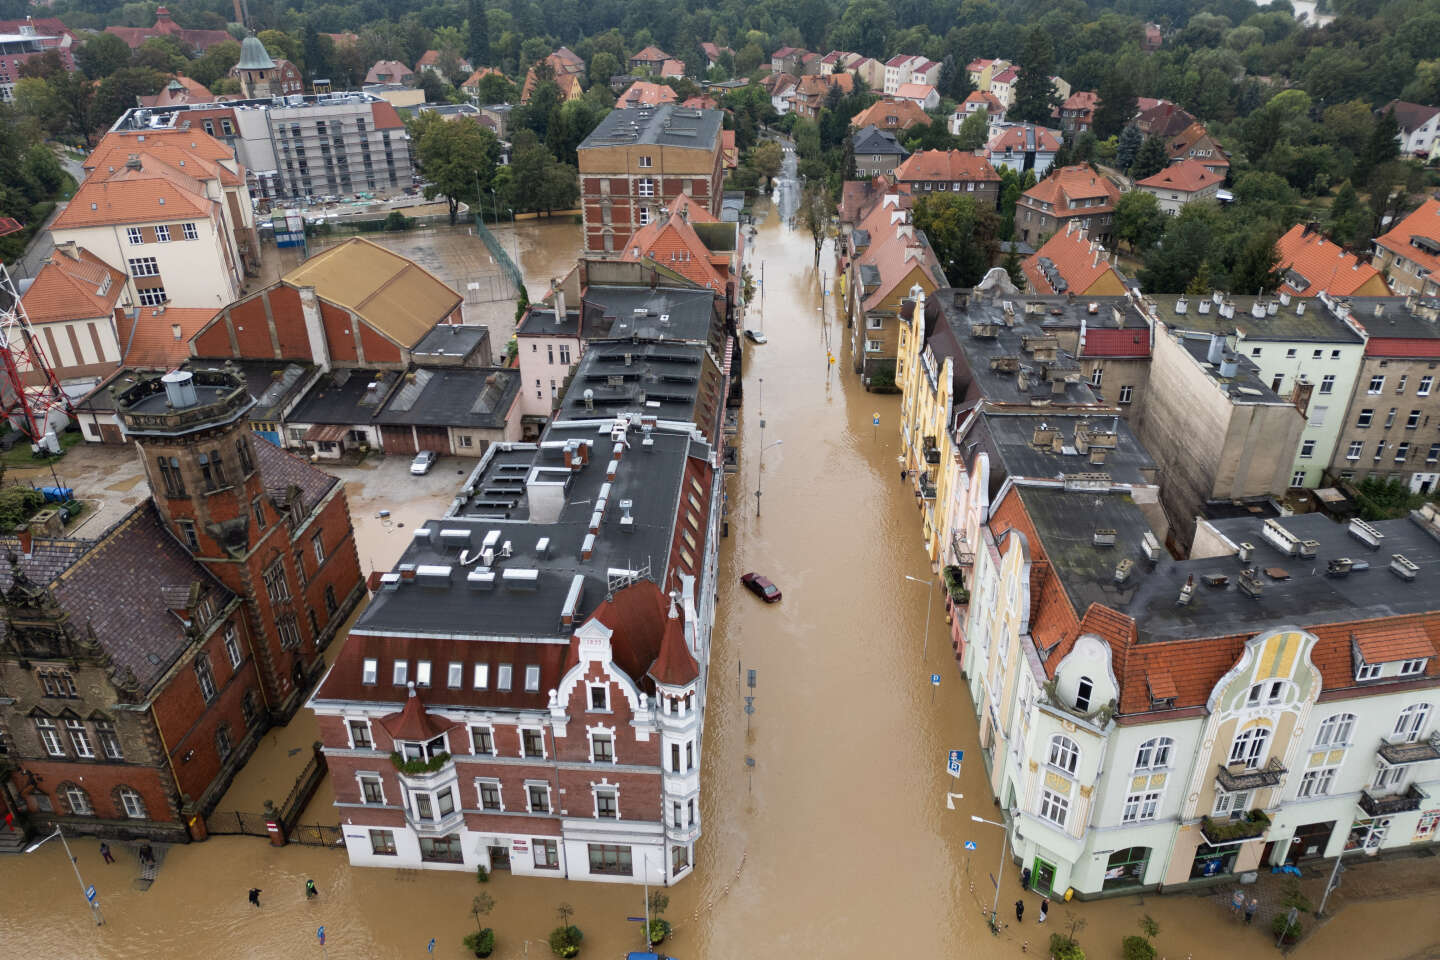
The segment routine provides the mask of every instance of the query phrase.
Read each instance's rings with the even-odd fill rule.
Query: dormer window
[[[1276,705],[1282,701],[1285,688],[1285,681],[1276,680],[1253,685],[1249,690],[1247,695],[1246,706],[1251,707],[1262,705]]]
[[[1075,709],[1080,712],[1085,712],[1089,710],[1093,693],[1093,682],[1090,678],[1082,676],[1079,680],[1075,701]]]
[[[1421,674],[1426,670],[1427,658],[1418,658],[1404,661],[1400,664],[1399,675],[1403,677]]]
[[[1357,666],[1355,678],[1357,682],[1376,679],[1380,676],[1381,668],[1381,664],[1369,664],[1362,661]]]

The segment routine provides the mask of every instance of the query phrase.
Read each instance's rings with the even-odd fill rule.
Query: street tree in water
[[[494,134],[476,123],[465,121],[448,121],[431,111],[418,116],[411,127],[417,163],[422,174],[428,182],[424,190],[427,200],[442,195],[447,201],[450,224],[456,224],[459,204],[465,202],[474,205],[478,199],[477,190],[489,190],[499,156],[499,144]]]
[[[751,157],[751,166],[769,183],[779,173],[783,160],[783,152],[781,146],[776,141],[765,141],[754,148]]]
[[[824,185],[818,182],[809,182],[804,186],[796,216],[800,225],[810,232],[814,245],[814,261],[818,268],[822,247],[828,235],[833,207],[830,196]]]
[[[913,219],[916,227],[925,233],[949,282],[957,287],[970,287],[978,283],[995,260],[998,249],[999,220],[994,211],[986,209],[967,196],[934,193],[923,196],[914,204]]]

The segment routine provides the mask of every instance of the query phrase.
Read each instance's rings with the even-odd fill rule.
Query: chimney
[[[1187,578],[1186,582],[1182,587],[1177,602],[1180,605],[1188,605],[1192,598],[1195,586],[1194,575],[1190,574]]]
[[[566,305],[564,292],[562,288],[556,287],[554,291],[554,307],[555,321],[556,325],[560,325],[564,323],[566,318]]]
[[[1211,364],[1217,365],[1221,362],[1225,349],[1225,338],[1219,334],[1211,334],[1210,341],[1207,353],[1207,362]]]
[[[320,369],[323,374],[331,369],[329,349],[315,287],[311,286],[300,286],[298,290],[307,339],[311,354],[311,359]]]
[[[32,545],[32,534],[28,524],[17,524],[13,532],[19,541],[20,549],[21,554],[28,557],[31,553]]]

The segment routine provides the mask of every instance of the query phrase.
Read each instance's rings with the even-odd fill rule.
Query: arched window
[[[1427,724],[1431,708],[1430,703],[1416,703],[1406,708],[1400,714],[1394,729],[1394,736],[1404,742],[1414,742],[1419,739]]]
[[[1333,715],[1325,719],[1320,725],[1315,741],[1315,748],[1323,748],[1345,746],[1350,743],[1356,721],[1355,715],[1346,713]]]
[[[120,785],[115,790],[112,796],[116,810],[124,816],[131,819],[147,819],[148,815],[143,799],[137,790],[127,785]]]
[[[1254,727],[1240,733],[1233,742],[1229,757],[1229,764],[1242,764],[1249,769],[1255,769],[1261,766],[1266,757],[1271,731],[1268,727]]]
[[[1089,710],[1093,692],[1093,681],[1087,676],[1079,677],[1075,702],[1075,710],[1085,712]]]
[[[75,783],[67,782],[61,784],[57,792],[64,801],[72,815],[83,816],[94,816],[94,811],[87,792]]]
[[[1172,738],[1166,737],[1159,737],[1148,740],[1141,744],[1137,751],[1135,770],[1144,770],[1168,768],[1174,742]]]
[[[1076,744],[1066,736],[1056,735],[1050,740],[1049,764],[1073,776],[1078,766],[1079,750]]]

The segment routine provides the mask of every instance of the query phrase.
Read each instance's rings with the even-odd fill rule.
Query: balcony
[[[1243,818],[1235,820],[1216,820],[1209,817],[1203,817],[1200,825],[1202,834],[1210,846],[1222,846],[1240,843],[1263,836],[1270,825],[1270,819],[1263,811],[1256,809],[1248,812]]]
[[[1440,758],[1440,731],[1438,731],[1427,740],[1412,742],[1393,743],[1388,741],[1382,741],[1378,749],[1379,756],[1391,765],[1399,765],[1423,762]]]
[[[1238,764],[1228,767],[1222,766],[1218,768],[1217,781],[1225,792],[1237,792],[1278,785],[1287,771],[1278,758],[1272,758],[1263,768],[1247,769]]]
[[[932,435],[928,435],[923,438],[924,458],[926,463],[932,465],[940,464],[940,454],[937,444],[937,438]]]
[[[1387,816],[1418,810],[1428,794],[1413,783],[1403,793],[1383,796],[1374,796],[1369,790],[1362,791],[1359,806],[1371,817]]]

